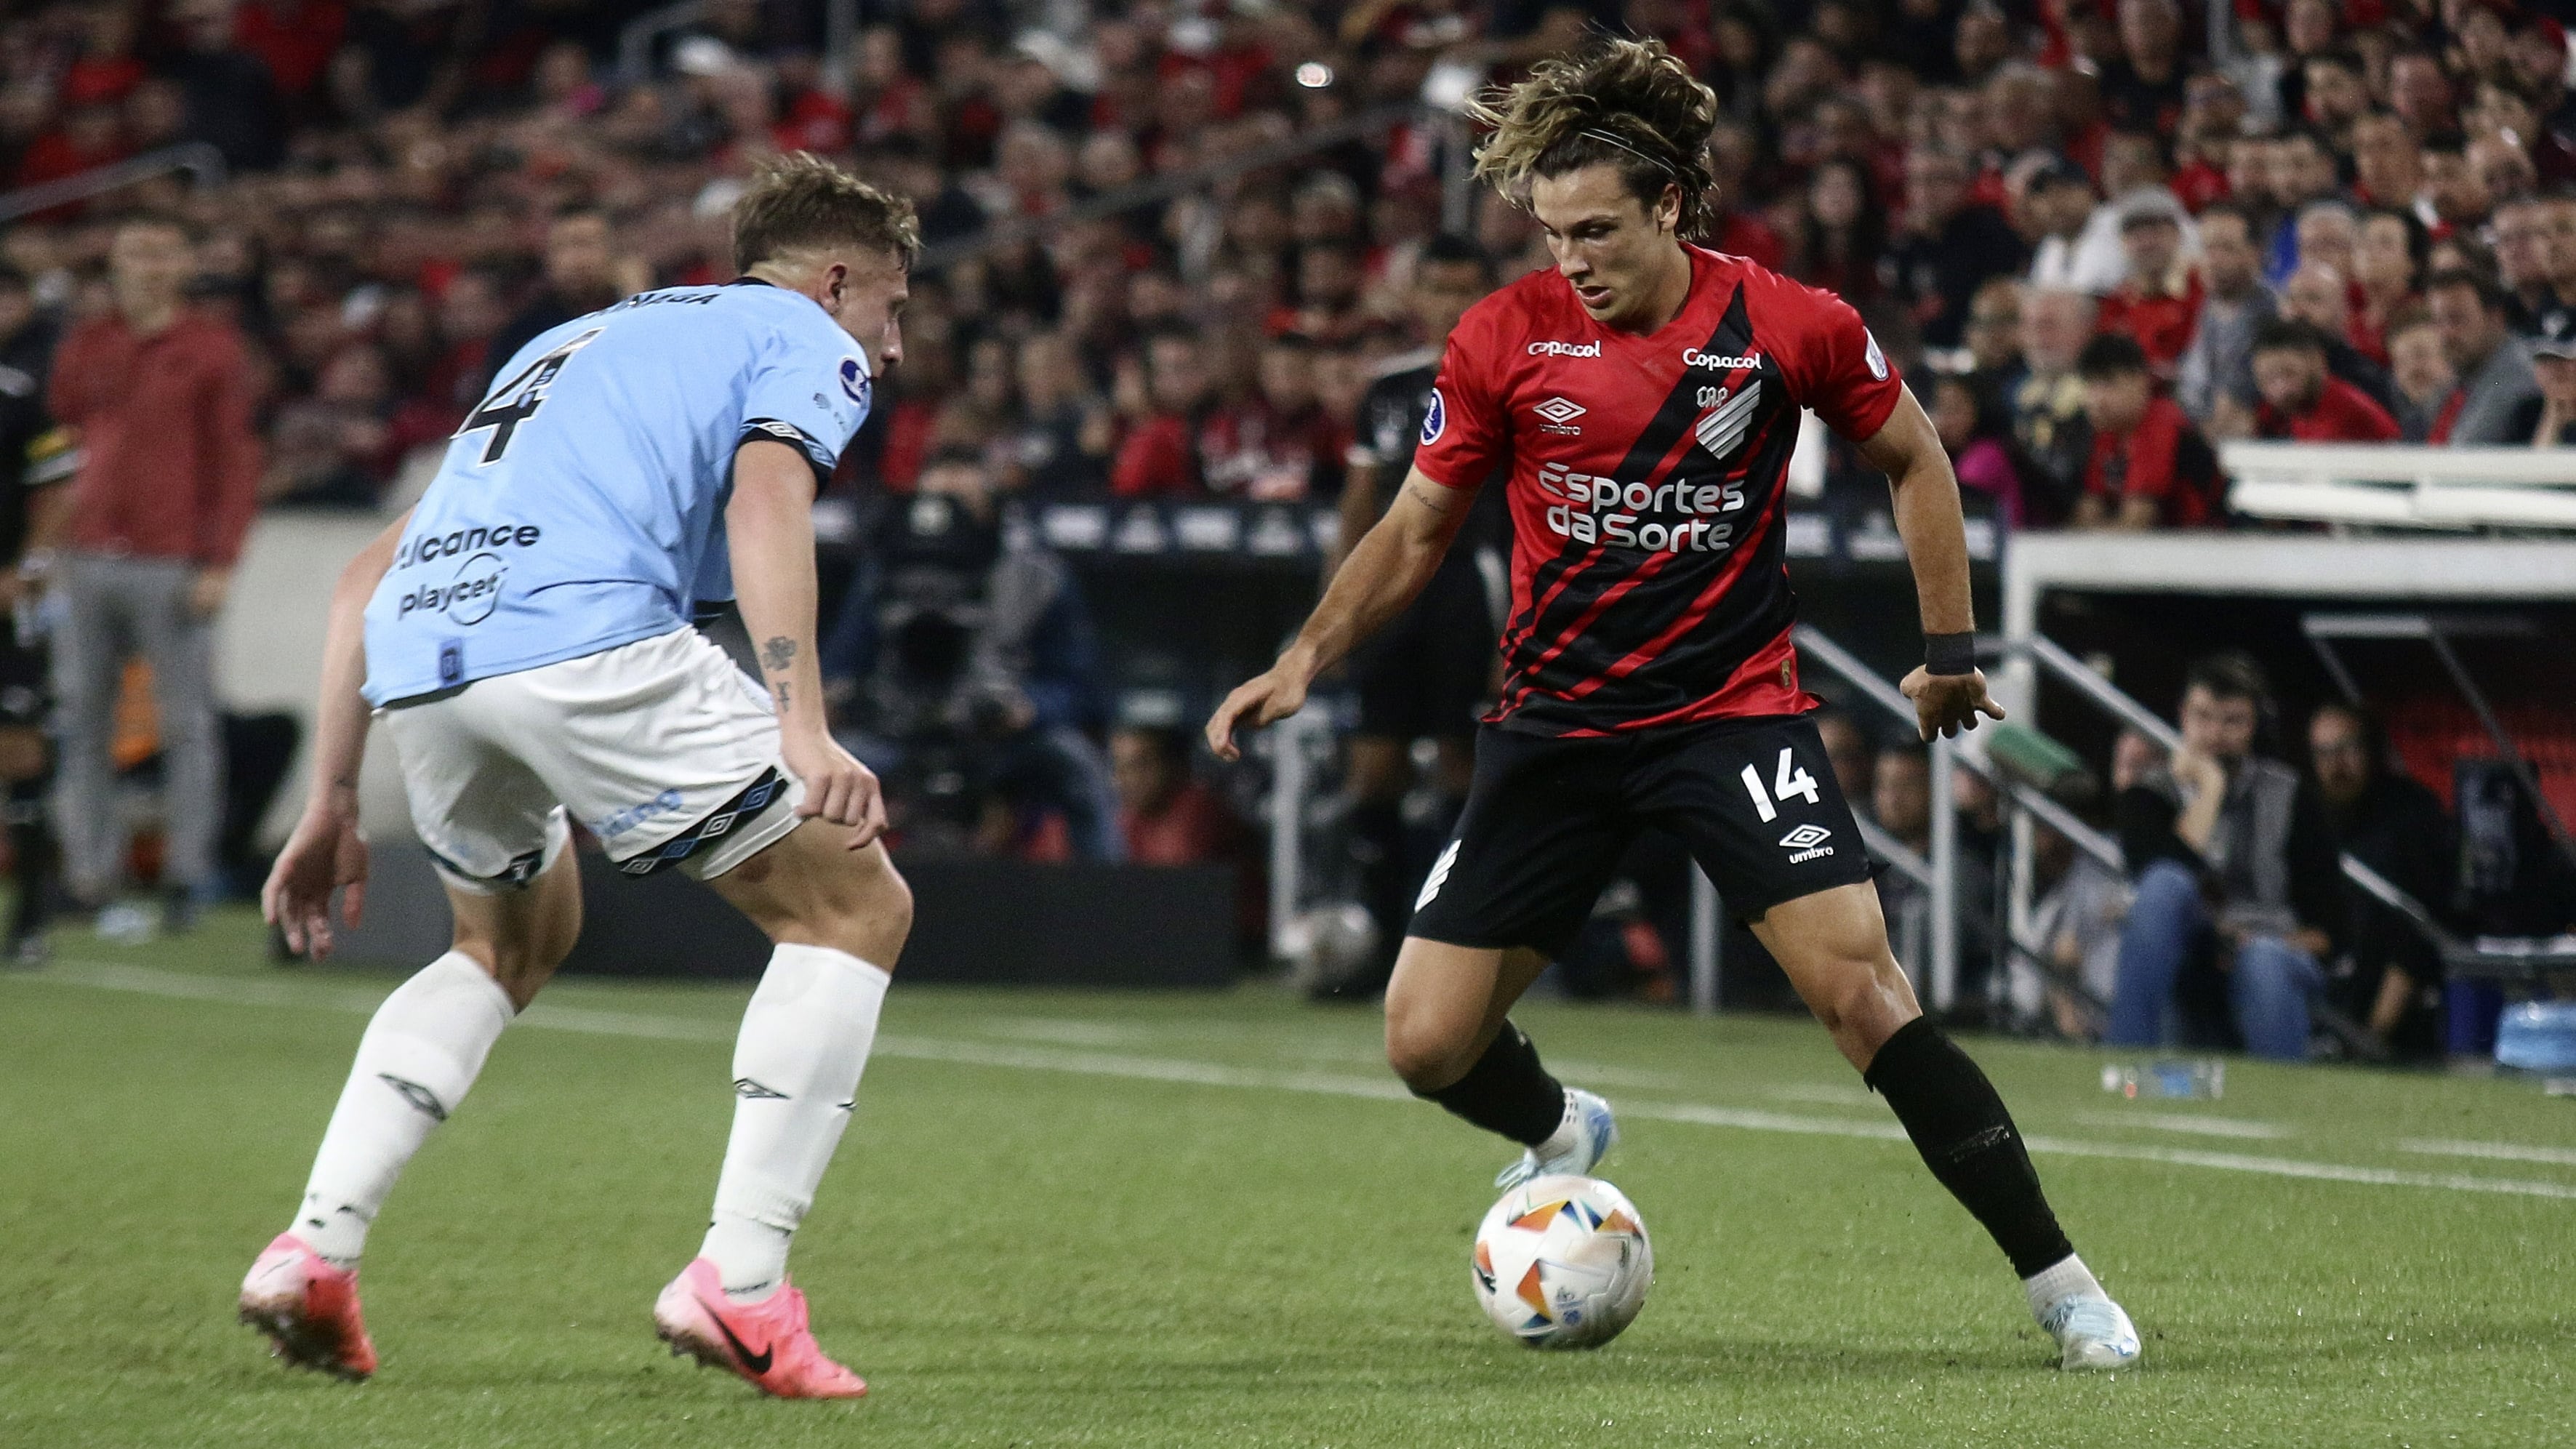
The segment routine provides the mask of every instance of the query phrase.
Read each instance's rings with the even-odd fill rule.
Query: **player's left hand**
[[[801,782],[806,793],[796,812],[802,817],[819,818],[853,829],[847,849],[862,850],[885,832],[887,817],[881,786],[873,772],[825,733],[810,738],[790,730],[781,743],[786,766]]]
[[[2006,711],[1988,697],[1986,679],[1980,669],[1961,675],[1931,675],[1925,666],[1918,666],[1901,681],[1900,691],[1916,705],[1920,738],[1928,742],[1938,735],[1949,738],[1975,728],[1980,714],[2002,721]]]
[[[264,919],[280,928],[290,950],[318,960],[329,956],[333,943],[330,909],[333,895],[343,890],[342,917],[353,930],[361,924],[369,861],[367,845],[360,832],[354,808],[338,808],[319,802],[304,813],[277,859],[261,893]]]

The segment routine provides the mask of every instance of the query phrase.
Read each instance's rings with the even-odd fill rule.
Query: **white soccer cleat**
[[[2056,1337],[2062,1349],[2061,1370],[2116,1370],[2134,1366],[2140,1361],[2140,1340],[2127,1314],[2108,1298],[2068,1298],[2059,1300],[2041,1318],[2042,1327]]]
[[[1607,1101],[1589,1091],[1567,1088],[1564,1120],[1548,1141],[1525,1151],[1521,1158],[1505,1167],[1495,1178],[1496,1188],[1509,1189],[1535,1177],[1564,1174],[1586,1177],[1619,1139],[1615,1117]]]

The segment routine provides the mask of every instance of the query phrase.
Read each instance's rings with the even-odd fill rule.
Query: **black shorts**
[[[1350,665],[1359,705],[1357,733],[1399,739],[1467,737],[1472,734],[1487,699],[1498,650],[1496,623],[1488,604],[1485,583],[1472,550],[1455,547],[1412,605],[1356,652]]]
[[[1474,948],[1530,947],[1560,953],[1579,931],[1633,836],[1654,827],[1678,837],[1712,880],[1730,913],[1751,920],[1781,902],[1870,878],[1867,852],[1809,717],[1770,715],[1636,735],[1558,739],[1487,726],[1478,735],[1473,785],[1455,836],[1425,878],[1408,935]]]

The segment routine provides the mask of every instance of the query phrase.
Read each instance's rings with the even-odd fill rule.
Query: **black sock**
[[[1927,1018],[1918,1017],[1891,1035],[1864,1072],[1864,1082],[1887,1101],[1937,1179],[1984,1225],[2021,1276],[2028,1279],[2074,1252],[2047,1203],[2020,1136],[2006,1108],[1981,1069]]]
[[[1415,1093],[1473,1124],[1531,1147],[1552,1136],[1564,1119],[1565,1089],[1544,1069],[1530,1040],[1508,1021],[1493,1042],[1466,1075],[1447,1087]]]
[[[1409,909],[1422,877],[1411,868],[1400,799],[1355,801],[1349,813],[1349,851],[1355,866],[1360,900],[1378,927],[1382,955],[1390,962],[1409,924]]]

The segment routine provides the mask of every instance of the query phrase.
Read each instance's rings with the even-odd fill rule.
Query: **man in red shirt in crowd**
[[[165,926],[184,929],[214,881],[214,847],[222,808],[218,726],[212,676],[213,624],[257,503],[261,456],[253,425],[251,371],[240,335],[227,323],[182,305],[195,271],[192,237],[180,221],[155,215],[126,222],[113,236],[109,264],[116,309],[79,325],[64,339],[51,376],[49,402],[56,420],[76,430],[83,459],[66,502],[50,501],[29,551],[29,566],[40,570],[58,541],[50,572],[67,606],[52,657],[63,726],[57,808],[69,886],[85,906],[104,907],[119,889],[123,850],[110,756],[120,684],[128,648],[149,660],[155,688],[166,783]]]
[[[2210,522],[2219,493],[2217,464],[2214,452],[2175,400],[2158,392],[2147,355],[2136,340],[2120,333],[2092,338],[2077,360],[2094,441],[2072,523],[2079,528],[2137,529],[2200,526]]]
[[[2352,383],[2328,375],[2326,337],[2312,325],[2292,319],[2274,319],[2256,330],[2252,363],[2259,399],[2255,426],[2259,437],[2310,442],[2392,442],[2401,440],[2402,430],[2387,410]]]
[[[2167,210],[2142,208],[2130,213],[2122,224],[2122,242],[2130,273],[2119,289],[2101,301],[2098,324],[2101,331],[2134,337],[2159,378],[2170,378],[2194,334],[2204,293],[2199,275],[2179,262],[2182,236],[2177,218]]]
[[[1195,336],[1177,328],[1157,332],[1147,340],[1143,416],[1132,419],[1117,449],[1111,472],[1112,491],[1122,497],[1196,494],[1202,484],[1194,434],[1206,408],[1209,380]]]

